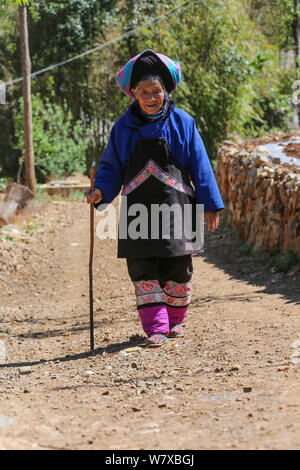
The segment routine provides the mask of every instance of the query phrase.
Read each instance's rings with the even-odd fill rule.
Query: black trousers
[[[191,280],[193,272],[192,255],[185,255],[187,256],[167,257],[137,258],[127,258],[127,264],[129,276],[133,282],[144,280],[158,280],[162,288],[164,287],[167,281],[173,281],[177,283],[185,283]]]

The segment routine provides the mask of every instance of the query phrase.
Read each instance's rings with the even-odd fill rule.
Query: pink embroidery
[[[160,181],[165,184],[171,186],[175,189],[179,191],[187,194],[194,198],[194,190],[189,186],[181,182],[161,169],[151,158],[147,163],[145,167],[125,186],[124,186],[122,194],[127,195],[135,189],[152,175]]]
[[[153,303],[165,303],[165,295],[157,280],[150,280],[148,281],[137,281],[135,284],[136,298],[137,306],[140,306]]]
[[[164,291],[169,295],[171,295],[175,297],[187,297],[191,295],[191,280],[186,283],[177,283],[174,281],[167,281],[166,286],[165,284]]]
[[[191,280],[186,283],[177,283],[173,281],[167,281],[167,282],[164,288],[164,291],[166,295],[166,303],[169,305],[179,307],[184,307],[189,305],[191,296]]]
[[[166,297],[166,304],[172,306],[179,307],[183,307],[188,306],[190,302],[190,298],[189,297],[185,297],[179,298],[181,297],[176,298],[172,297]]]

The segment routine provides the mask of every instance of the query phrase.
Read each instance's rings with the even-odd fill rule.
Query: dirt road
[[[144,337],[135,308],[134,290],[127,274],[125,261],[116,259],[116,241],[96,239],[94,277],[96,324],[95,336],[96,352],[89,354],[88,256],[89,248],[88,236],[89,208],[85,202],[50,202],[21,225],[17,240],[10,237],[0,242],[0,356],[6,354],[6,360],[0,368],[0,448],[7,449],[300,449],[300,365],[297,356],[300,351],[300,322],[300,272],[295,270],[286,274],[272,273],[249,257],[239,255],[234,244],[224,228],[206,236],[205,254],[194,258],[193,298],[185,329],[185,339],[170,341],[160,349],[143,348]],[[134,352],[125,352],[129,347],[139,347]]]

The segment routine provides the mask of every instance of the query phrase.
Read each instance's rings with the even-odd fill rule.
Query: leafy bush
[[[288,272],[288,271],[299,263],[299,260],[296,256],[292,251],[288,250],[289,251],[284,251],[279,253],[275,256],[274,256],[272,261],[273,261],[272,265],[274,266],[274,272]]]
[[[0,192],[4,190],[5,190],[7,183],[8,179],[7,181],[7,178],[0,178]]]
[[[299,260],[295,254],[291,250],[275,249],[276,248],[257,252],[253,251],[253,246],[246,243],[241,250],[242,250],[243,254],[253,257],[261,263],[269,268],[271,268],[273,272],[287,272],[299,263]]]
[[[48,98],[42,99],[39,94],[32,95],[33,133],[33,138],[35,157],[35,164],[37,172],[37,178],[40,182],[44,182],[47,176],[58,178],[67,176],[77,172],[83,173],[86,169],[86,159],[85,155],[89,142],[89,138],[80,121],[73,122],[72,114],[67,108],[66,101],[62,107],[56,104],[51,103]],[[15,119],[15,123],[17,142],[16,148],[22,151],[22,161],[24,158],[24,124],[23,99],[19,99],[20,110]]]
[[[9,179],[5,177],[1,177],[2,169],[0,166],[0,192],[4,191],[8,182],[9,182]]]
[[[289,73],[280,68],[278,49],[259,29],[249,16],[249,3],[238,0],[200,0],[183,8],[163,23],[141,31],[136,38],[131,38],[130,46],[134,46],[134,50],[125,53],[130,57],[141,50],[141,46],[165,53],[182,64],[182,82],[174,94],[176,104],[194,117],[199,131],[203,139],[209,156],[213,160],[216,156],[219,144],[224,139],[238,134],[243,137],[256,136],[278,128],[287,129],[291,115],[291,84],[295,78]],[[133,13],[131,21],[133,27],[138,18],[142,18],[142,6]],[[161,6],[168,4],[175,6],[175,1],[160,1]],[[127,22],[131,7],[126,3],[128,11],[123,20]],[[124,43],[119,46],[118,56],[124,52]]]

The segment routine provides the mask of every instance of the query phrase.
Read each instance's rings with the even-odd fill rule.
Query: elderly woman
[[[118,246],[118,257],[127,259],[128,273],[135,286],[137,307],[149,346],[160,346],[169,338],[175,338],[184,336],[182,324],[187,314],[191,293],[191,282],[193,270],[192,254],[201,252],[203,247],[193,243],[183,228],[190,224],[192,234],[199,215],[195,209],[198,203],[203,207],[208,230],[215,230],[219,222],[218,212],[224,208],[209,159],[193,118],[184,111],[176,107],[170,96],[180,81],[181,75],[180,64],[163,55],[147,49],[129,61],[117,75],[117,83],[123,92],[134,100],[126,112],[113,126],[108,144],[102,156],[95,179],[95,190],[87,192],[87,202],[95,204],[110,203],[119,193],[122,187],[123,204],[121,209]],[[157,207],[161,209],[162,216],[168,212],[167,222],[157,217]],[[133,219],[137,211],[144,212],[138,223]],[[140,233],[133,232],[139,225]]]

